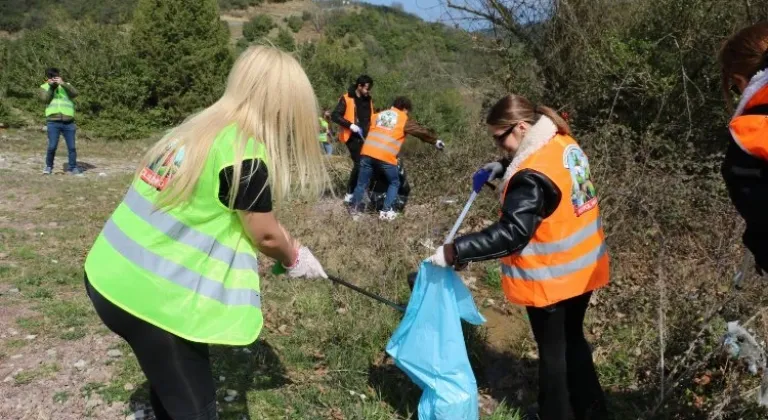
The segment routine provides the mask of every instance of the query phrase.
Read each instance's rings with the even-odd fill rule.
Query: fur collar
[[[755,94],[768,85],[768,71],[764,70],[761,70],[754,75],[750,80],[741,97],[737,108],[732,118],[740,116],[745,109],[746,106]]]
[[[501,185],[505,185],[514,174],[518,171],[519,167],[525,160],[550,142],[553,137],[557,134],[557,127],[551,119],[543,115],[539,119],[528,131],[524,137],[519,147],[505,173]],[[502,187],[501,195],[504,189]]]

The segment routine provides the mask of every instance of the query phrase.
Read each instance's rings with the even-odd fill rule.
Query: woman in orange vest
[[[722,47],[719,58],[721,69],[722,90],[730,111],[733,111],[731,92],[742,95],[729,124],[730,135],[729,144],[721,170],[730,198],[736,209],[745,221],[746,227],[743,237],[743,243],[754,256],[758,273],[762,274],[763,268],[768,267],[768,219],[765,215],[768,210],[768,118],[768,32],[768,22],[764,21],[743,29],[732,36]]]
[[[486,122],[489,132],[499,146],[513,158],[487,164],[483,169],[491,172],[492,178],[502,177],[500,221],[484,230],[457,238],[454,243],[440,247],[429,260],[435,265],[461,267],[472,261],[501,259],[503,291],[509,301],[526,307],[539,352],[539,415],[542,420],[566,420],[572,409],[576,419],[605,419],[608,415],[605,400],[594,366],[590,349],[583,332],[583,322],[593,290],[605,286],[609,280],[609,264],[598,206],[587,157],[571,136],[568,124],[550,108],[533,104],[521,96],[509,95],[497,102],[489,112]]]

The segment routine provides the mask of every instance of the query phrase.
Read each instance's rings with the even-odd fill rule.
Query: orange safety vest
[[[594,186],[591,181],[587,157],[571,136],[557,134],[545,146],[522,162],[518,170],[531,169],[547,175],[562,192],[562,199],[555,211],[541,222],[528,244],[518,253],[502,258],[502,289],[510,302],[524,306],[545,307],[570,298],[578,296],[603,286],[609,282],[609,261]],[[502,205],[509,185],[508,180],[501,197]]]
[[[356,116],[356,108],[354,98],[347,93],[345,93],[342,98],[345,102],[345,112],[343,118],[352,123],[357,125]],[[353,134],[351,130],[342,126],[339,136],[339,141],[344,144],[350,139]],[[373,118],[374,112],[373,101],[372,98],[370,102],[371,110],[371,115]],[[362,127],[360,128],[367,129],[367,127]]]
[[[754,157],[764,160],[768,160],[768,141],[766,141],[766,133],[768,133],[768,117],[765,115],[741,115],[733,118],[729,124],[729,128],[733,138],[737,145],[746,153]],[[760,105],[768,104],[768,85],[759,90],[747,103],[744,108],[745,110]]]
[[[406,138],[405,127],[408,117],[407,113],[393,107],[372,116],[373,123],[369,133],[361,150],[361,156],[368,156],[393,165],[397,165],[397,157]]]

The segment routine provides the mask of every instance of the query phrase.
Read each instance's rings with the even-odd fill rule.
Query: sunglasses
[[[514,124],[502,133],[498,135],[494,135],[492,136],[496,143],[502,143],[511,132],[516,128],[518,124]]]

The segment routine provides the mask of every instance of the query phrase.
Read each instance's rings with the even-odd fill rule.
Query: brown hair
[[[486,124],[493,126],[504,127],[510,127],[521,122],[526,122],[530,124],[535,124],[539,116],[544,115],[553,121],[557,128],[559,134],[570,135],[571,131],[567,122],[552,109],[546,106],[535,105],[527,99],[518,95],[510,94],[499,100],[490,110],[486,119]]]
[[[759,71],[766,67],[766,50],[768,50],[768,21],[763,21],[742,29],[730,37],[723,45],[719,53],[719,60],[721,67],[721,88],[727,104],[731,108],[730,88],[733,83],[733,77],[737,75],[750,79]]]

